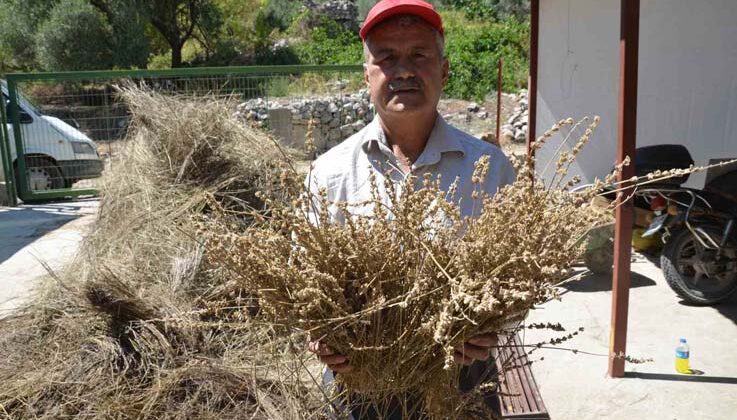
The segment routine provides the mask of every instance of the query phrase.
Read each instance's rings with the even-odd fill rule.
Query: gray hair
[[[424,20],[417,16],[408,14],[401,14],[385,20],[382,24],[392,20],[397,20],[401,26],[405,27],[420,23],[421,24],[426,25],[432,29],[435,37],[435,41],[440,58],[445,58],[445,41],[443,36],[439,31]],[[369,49],[368,45],[370,41],[370,31],[363,44],[364,58],[364,63],[368,63],[369,53]]]

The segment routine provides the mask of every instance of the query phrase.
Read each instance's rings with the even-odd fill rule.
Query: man
[[[441,186],[447,190],[454,181],[458,185],[454,196],[464,216],[473,216],[478,210],[471,195],[478,188],[471,180],[475,162],[485,155],[490,157],[488,176],[481,186],[486,193],[493,194],[502,186],[514,182],[515,172],[509,161],[498,148],[448,125],[438,113],[437,105],[449,75],[449,63],[444,53],[444,34],[441,17],[431,5],[421,0],[382,0],[371,9],[360,31],[365,53],[364,76],[376,114],[374,120],[363,129],[317,159],[308,181],[313,192],[323,188],[327,191],[329,201],[356,203],[371,201],[369,174],[374,173],[382,197],[389,203],[382,183],[387,176],[398,186],[409,174],[421,180],[425,172],[441,176]],[[473,338],[455,349],[455,362],[473,367],[468,368],[469,382],[477,382],[485,371],[491,348],[496,344],[496,336],[485,335]],[[350,372],[353,367],[350,360],[314,340],[307,345],[331,371],[339,374]],[[336,209],[330,209],[333,220],[339,224],[344,216]],[[462,384],[461,388],[470,388],[474,383]],[[371,211],[357,207],[354,212]]]

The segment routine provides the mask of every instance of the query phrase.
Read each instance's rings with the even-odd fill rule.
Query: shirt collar
[[[464,156],[465,150],[457,135],[442,117],[438,114],[433,128],[423,151],[413,165],[414,168],[435,164],[440,161],[442,154],[449,152],[459,152]],[[383,130],[380,123],[380,118],[377,114],[368,126],[364,134],[362,143],[363,151],[368,152],[374,144],[379,147],[384,146],[386,149],[391,150]]]

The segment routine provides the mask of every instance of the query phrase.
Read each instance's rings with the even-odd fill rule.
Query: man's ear
[[[363,65],[363,69],[364,81],[367,87],[370,88],[369,78],[368,73],[368,66],[365,62]]]
[[[442,70],[442,81],[443,87],[445,87],[448,81],[449,77],[449,61],[447,57],[443,57]]]

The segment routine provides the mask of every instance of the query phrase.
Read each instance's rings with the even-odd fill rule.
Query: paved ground
[[[84,234],[94,220],[98,204],[98,200],[81,200],[72,202],[22,206],[16,208],[0,207],[0,318],[9,310],[23,303],[39,277],[48,274],[41,261],[54,270],[71,261]]]
[[[694,307],[683,304],[667,285],[658,266],[638,255],[633,266],[633,287],[630,293],[630,304],[627,353],[635,357],[653,358],[654,362],[638,365],[626,364],[626,378],[612,379],[607,377],[607,357],[578,354],[557,350],[540,350],[532,355],[533,359],[545,358],[532,364],[533,371],[552,419],[737,419],[737,298],[716,307]],[[610,333],[611,281],[609,277],[588,275],[581,280],[570,284],[561,301],[550,302],[530,316],[530,321],[558,321],[569,329],[586,328],[579,336],[561,346],[607,355]],[[674,368],[674,353],[679,337],[687,338],[691,348],[691,367],[704,372],[699,376],[678,375]],[[536,343],[557,333],[547,331],[535,331],[526,335],[526,344]]]

